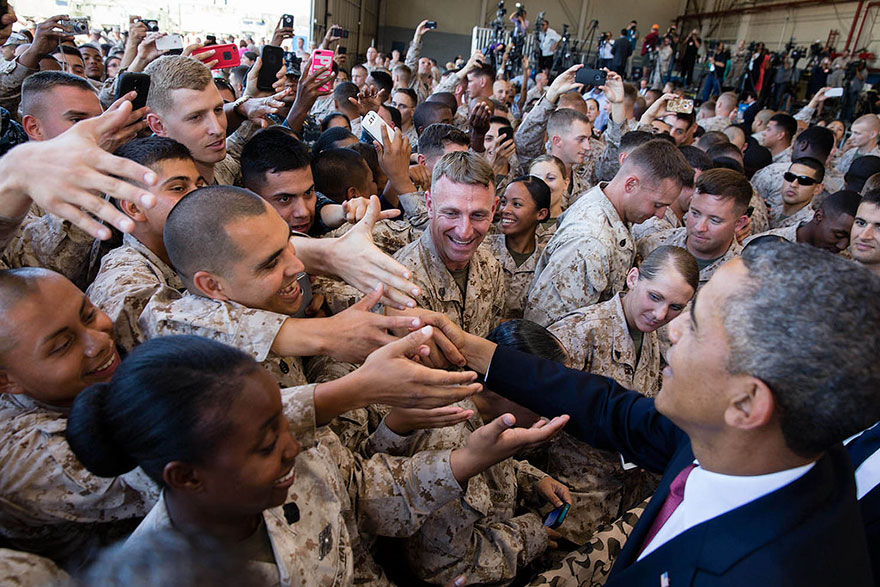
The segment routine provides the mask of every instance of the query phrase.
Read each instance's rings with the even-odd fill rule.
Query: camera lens
[[[230,52],[226,51],[227,52],[223,52],[223,58],[226,60],[230,60],[232,59],[232,55]]]

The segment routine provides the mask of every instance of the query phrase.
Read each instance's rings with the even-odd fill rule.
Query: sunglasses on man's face
[[[784,178],[786,182],[792,183],[796,181],[799,185],[804,186],[811,186],[817,184],[818,180],[807,176],[801,175],[797,175],[791,172],[784,172]]]

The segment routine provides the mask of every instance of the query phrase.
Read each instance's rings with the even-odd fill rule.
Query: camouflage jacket
[[[116,478],[97,477],[86,470],[73,453],[66,439],[67,411],[44,404],[24,395],[3,393],[0,397],[0,435],[3,439],[0,451],[0,529],[4,545],[48,557],[58,563],[74,565],[83,561],[90,548],[109,544],[131,531],[139,519],[146,515],[159,497],[159,490],[140,468]]]
[[[28,553],[4,548],[0,548],[0,584],[11,585],[69,585],[70,578],[68,574],[59,568],[49,559]]]
[[[96,278],[86,292],[92,302],[109,315],[115,326],[117,344],[129,351],[145,340],[136,322],[151,297],[160,289],[167,288],[176,291],[183,291],[184,286],[175,271],[138,240],[126,233],[123,237],[123,245],[113,250],[102,259],[101,268]],[[173,292],[168,292],[169,297],[174,298]]]
[[[790,226],[798,226],[803,223],[808,222],[813,218],[815,212],[810,204],[807,204],[790,216],[785,216],[781,207],[775,210],[771,216],[770,227],[774,229],[783,228]]]
[[[517,267],[516,263],[506,246],[506,238],[504,234],[494,234],[486,237],[485,243],[493,254],[496,260],[501,264],[504,274],[505,308],[504,319],[515,319],[522,318],[528,288],[533,278],[535,266],[543,248],[542,244],[536,244],[536,249],[530,257],[521,265]]]
[[[408,536],[415,532],[432,512],[462,495],[462,488],[453,476],[449,461],[450,451],[425,451],[411,458],[389,456],[382,454],[366,459],[353,454],[342,446],[335,434],[325,427],[308,434],[308,418],[314,423],[314,412],[306,413],[308,398],[290,402],[291,390],[283,390],[282,395],[286,415],[300,431],[294,433],[303,449],[295,461],[295,478],[284,505],[263,511],[263,519],[275,558],[275,563],[252,562],[253,566],[268,577],[273,577],[283,585],[390,585],[381,568],[373,561],[366,543],[371,536]],[[129,539],[129,543],[135,542],[147,531],[171,528],[172,523],[163,497]]]
[[[668,206],[663,218],[659,220],[655,215],[644,222],[632,225],[631,232],[633,237],[636,241],[662,231],[683,226],[683,222],[673,211]]]
[[[717,115],[716,116],[698,121],[697,124],[707,131],[718,131],[722,132],[731,125],[731,121],[728,117]]]
[[[743,247],[749,244],[753,240],[762,236],[778,236],[792,242],[797,242],[797,230],[800,226],[799,224],[797,225],[792,225],[781,228],[772,229],[764,232],[753,235],[744,240]]]
[[[419,240],[412,242],[394,255],[396,260],[407,267],[412,273],[411,281],[421,288],[421,295],[414,297],[418,307],[445,314],[455,323],[468,332],[480,336],[486,336],[500,321],[504,315],[504,276],[501,266],[485,246],[478,247],[470,261],[467,284],[463,297],[453,277],[438,255],[429,230],[425,230]]]
[[[545,326],[549,325],[571,311],[610,299],[624,289],[626,274],[633,266],[635,259],[635,243],[629,230],[603,192],[604,184],[599,184],[591,190],[562,216],[556,231],[539,258],[534,279],[530,287],[524,317]]]
[[[836,164],[836,169],[842,174],[846,174],[848,171],[852,163],[856,158],[864,156],[876,156],[880,157],[880,146],[876,145],[866,152],[860,152],[860,149],[856,148],[852,148],[842,154]]]
[[[281,357],[271,351],[271,345],[288,316],[267,311],[249,308],[234,302],[216,300],[187,292],[182,297],[174,290],[167,288],[159,291],[150,299],[137,322],[145,339],[178,334],[197,335],[235,347],[249,354],[273,375],[282,387],[302,386],[307,383],[300,357]]]
[[[682,227],[661,232],[637,242],[637,246],[639,259],[644,259],[656,248],[663,245],[677,246],[687,249],[687,227]],[[699,287],[704,286],[719,267],[729,260],[741,254],[742,248],[734,238],[724,255],[700,271],[700,278]]]

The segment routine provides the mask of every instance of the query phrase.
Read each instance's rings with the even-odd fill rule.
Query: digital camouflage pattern
[[[528,288],[533,278],[535,268],[543,246],[536,243],[536,249],[528,259],[521,265],[517,267],[514,259],[508,250],[505,243],[506,237],[502,234],[493,234],[487,236],[484,242],[496,259],[502,266],[504,278],[505,304],[505,312],[503,319],[518,319],[523,317],[523,309],[525,305]]]

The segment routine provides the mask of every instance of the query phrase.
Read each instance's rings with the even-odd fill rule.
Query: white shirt
[[[543,33],[543,39],[541,45],[542,55],[546,57],[554,54],[554,45],[562,39],[558,32],[553,29],[548,27],[547,31]]]
[[[738,508],[789,484],[802,476],[813,467],[815,462],[803,466],[770,474],[753,476],[732,476],[710,472],[698,466],[691,472],[686,481],[683,501],[657,533],[640,555],[638,561],[682,533],[697,525]]]
[[[855,471],[855,477],[857,488],[857,499],[861,499],[868,493],[880,484],[880,451],[876,451],[864,461]],[[859,437],[863,433],[859,433],[846,440],[843,444],[847,445],[852,441]]]

